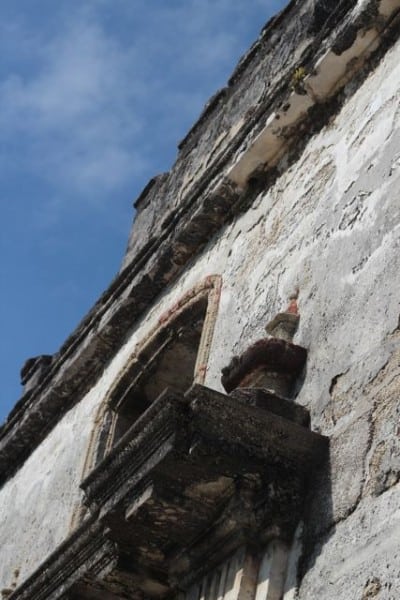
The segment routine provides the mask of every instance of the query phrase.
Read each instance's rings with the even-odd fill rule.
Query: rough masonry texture
[[[153,178],[136,202],[136,215],[120,273],[56,355],[28,359],[21,372],[25,392],[0,431],[0,536],[0,597],[14,600],[151,598],[289,600],[399,599],[400,595],[400,102],[400,0],[297,0],[267,24],[222,91],[216,93],[179,147],[178,160],[170,172]]]

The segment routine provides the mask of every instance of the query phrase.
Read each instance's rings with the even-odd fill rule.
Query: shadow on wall
[[[333,522],[332,486],[331,477],[331,463],[329,453],[326,458],[310,475],[307,484],[307,493],[305,497],[304,510],[304,524],[302,534],[302,549],[298,566],[297,578],[299,587],[307,572],[313,568],[319,556],[323,551],[324,546],[335,532],[336,526]]]
[[[333,510],[330,446],[328,444],[326,454],[307,475],[306,481],[302,525],[298,533],[299,539],[294,541],[294,546],[299,545],[299,557],[296,568],[296,577],[291,577],[297,581],[295,587],[299,589],[302,581],[308,571],[313,568],[326,543],[335,532],[336,527],[334,523]],[[307,362],[295,383],[292,391],[294,403],[307,378]],[[289,570],[287,580],[291,579]]]
[[[282,593],[294,593],[308,569],[312,568],[326,540],[332,533],[333,511],[331,469],[328,438],[311,431],[309,410],[295,402],[307,377],[307,349],[292,343],[300,319],[297,303],[299,293],[297,289],[289,298],[289,305],[284,311],[277,314],[266,326],[267,337],[260,339],[249,346],[241,355],[233,357],[229,365],[222,370],[222,384],[229,396],[242,403],[267,411],[270,416],[270,427],[272,432],[275,417],[279,418],[277,435],[270,440],[271,448],[276,454],[278,465],[277,479],[273,479],[274,466],[270,463],[267,470],[272,492],[268,492],[272,507],[275,496],[279,496],[279,508],[269,514],[269,523],[275,528],[264,535],[267,545],[264,558],[268,567],[261,581],[258,573],[258,585],[268,588],[265,598],[280,597]],[[288,465],[285,461],[280,462],[282,444],[292,451],[290,464],[297,466],[285,472]],[[302,460],[301,455],[306,446],[308,437],[316,442],[315,450]],[[286,548],[278,561],[279,546],[273,551],[271,539]]]

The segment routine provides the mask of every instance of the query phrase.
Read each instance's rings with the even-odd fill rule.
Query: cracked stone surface
[[[82,495],[79,489],[94,425],[112,384],[139,343],[155,326],[159,317],[208,274],[222,274],[223,285],[205,385],[220,391],[220,372],[233,355],[241,355],[253,341],[264,336],[264,325],[286,305],[288,295],[298,286],[300,323],[293,342],[308,349],[307,365],[298,386],[296,401],[310,411],[312,429],[332,438],[332,452],[329,465],[315,476],[306,508],[302,539],[290,556],[291,569],[284,598],[339,600],[376,597],[380,600],[397,600],[400,583],[400,445],[399,428],[400,202],[400,119],[399,96],[400,80],[399,43],[395,44],[366,78],[350,80],[343,95],[344,104],[325,126],[308,139],[297,154],[282,157],[274,184],[256,195],[250,208],[220,229],[172,284],[165,288],[150,308],[147,304],[126,336],[117,355],[110,359],[94,354],[92,367],[99,360],[102,376],[64,416],[43,442],[0,490],[0,539],[7,541],[2,545],[0,565],[0,590],[9,590],[29,576],[71,531],[71,524]],[[149,284],[146,293],[150,299],[160,292]],[[298,556],[300,580],[296,577]]]

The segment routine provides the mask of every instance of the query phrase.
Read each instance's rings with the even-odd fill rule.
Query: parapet
[[[241,189],[245,189],[250,181],[263,180],[270,169],[274,167],[298,134],[306,134],[300,123],[308,117],[315,106],[324,104],[338,91],[379,45],[379,40],[396,9],[396,2],[387,0],[370,2],[351,0],[341,2],[322,0],[291,1],[287,7],[264,26],[258,39],[242,58],[226,85],[209,100],[199,118],[178,146],[178,157],[170,171],[151,180],[134,204],[136,211],[127,250],[121,266],[123,271],[141,252],[157,246],[158,239],[163,238],[170,224],[179,222],[183,215],[192,209],[200,195],[215,190],[225,175]]]

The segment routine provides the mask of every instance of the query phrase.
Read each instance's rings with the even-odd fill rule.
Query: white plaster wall
[[[308,375],[298,400],[313,410],[314,425],[332,430],[322,416],[332,377],[361,362],[367,379],[387,361],[386,341],[398,324],[400,305],[399,247],[400,241],[400,116],[399,93],[400,83],[399,44],[388,53],[379,67],[350,99],[333,122],[312,139],[299,160],[280,177],[274,187],[258,198],[251,209],[208,246],[200,259],[179,281],[180,290],[190,287],[206,274],[219,273],[223,275],[222,294],[206,384],[221,390],[220,371],[235,353],[243,351],[250,342],[265,334],[264,325],[280,310],[287,306],[289,295],[297,285],[300,289],[301,325],[295,341],[309,348]],[[373,364],[369,369],[368,357],[372,354]]]
[[[20,570],[18,583],[28,576],[69,533],[72,514],[80,497],[79,487],[91,429],[98,409],[112,383],[142,337],[151,329],[159,315],[207,274],[223,274],[223,287],[206,384],[220,390],[220,369],[264,333],[264,325],[286,305],[288,295],[299,285],[301,325],[295,341],[309,348],[307,374],[297,400],[311,410],[313,428],[332,436],[332,457],[328,483],[320,486],[323,491],[308,527],[319,543],[300,590],[300,598],[336,598],[361,597],[361,578],[354,596],[347,595],[339,582],[347,580],[345,567],[331,590],[323,576],[333,553],[341,554],[346,542],[343,532],[349,514],[355,527],[353,550],[372,544],[371,536],[362,534],[360,520],[370,502],[371,510],[394,512],[395,503],[400,504],[400,492],[394,483],[376,494],[375,444],[381,444],[380,436],[392,440],[388,460],[397,460],[399,453],[391,426],[385,428],[385,416],[376,404],[378,382],[387,391],[384,366],[389,364],[400,341],[397,334],[400,292],[400,117],[399,98],[400,76],[399,45],[395,46],[354,95],[349,88],[349,100],[335,120],[311,140],[298,162],[285,171],[273,188],[259,197],[250,210],[226,229],[205,250],[199,259],[142,319],[123,348],[88,395],[68,413],[12,479],[0,491],[0,590],[13,584],[15,568]],[[397,402],[394,391],[382,396],[382,402],[395,414]],[[379,574],[382,582],[394,566]],[[400,542],[393,540],[396,552],[400,552]],[[333,377],[339,376],[332,392]],[[382,514],[376,522],[384,522]]]
[[[345,520],[339,523],[334,533],[327,538],[320,552],[316,554],[312,567],[305,575],[298,597],[302,600],[314,600],[321,597],[325,600],[350,599],[368,600],[375,597],[379,600],[397,600],[400,595],[400,486],[397,485],[378,497],[364,499],[356,511]]]
[[[93,397],[71,410],[40,446],[36,450],[12,479],[5,484],[0,491],[0,589],[11,587],[13,583],[21,583],[30,572],[68,535],[73,506],[77,496],[79,482],[77,476],[84,457],[86,443],[95,404]]]

